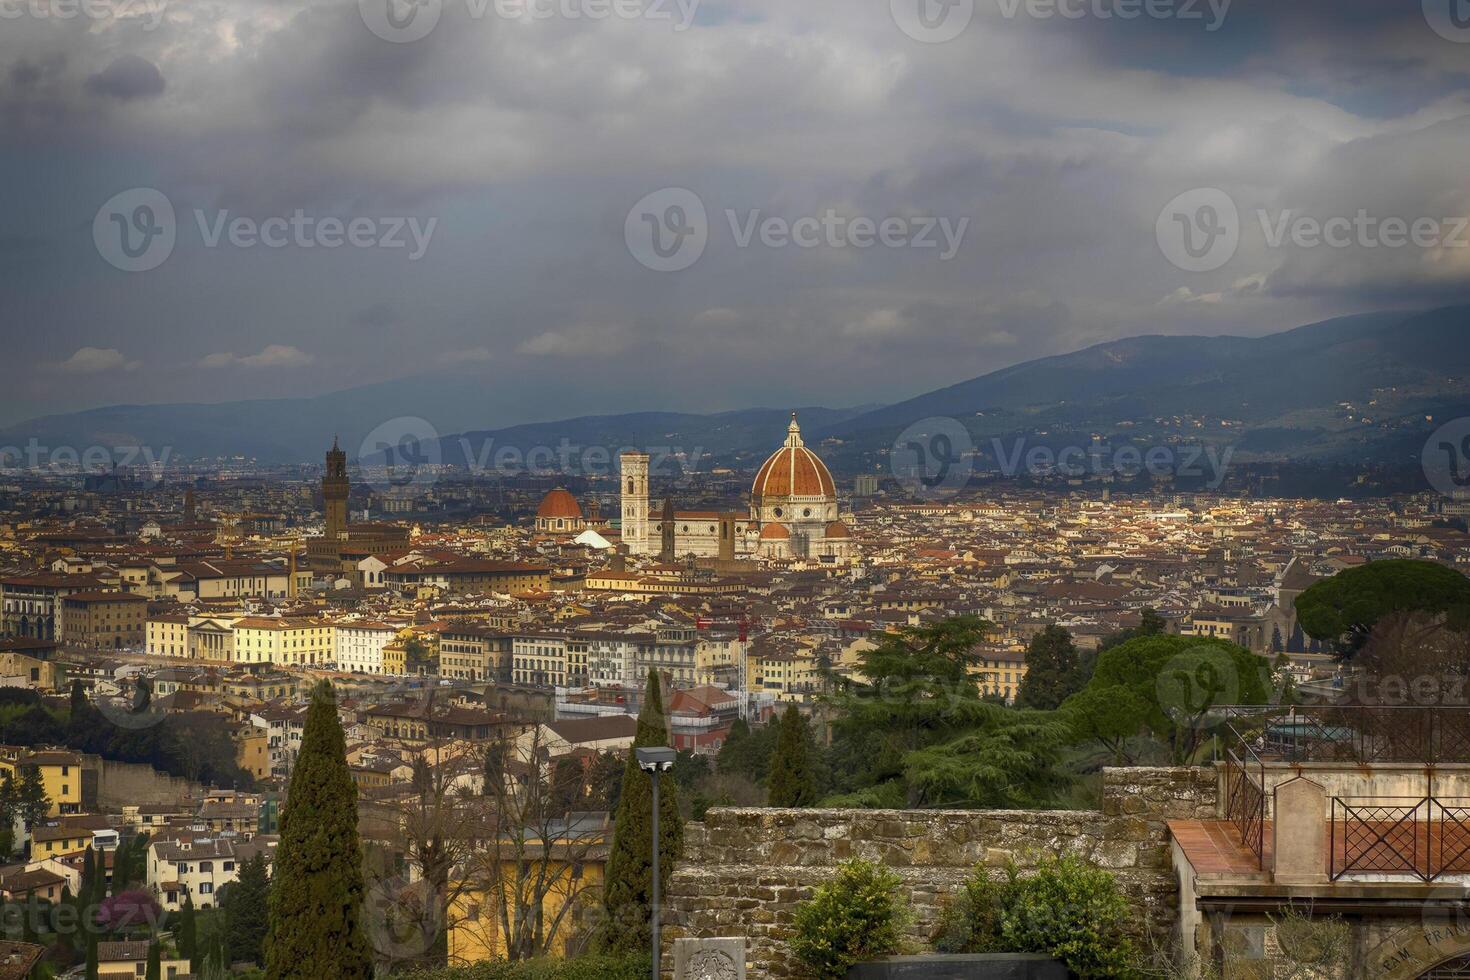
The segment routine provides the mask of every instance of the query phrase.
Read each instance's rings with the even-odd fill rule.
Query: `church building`
[[[680,511],[668,497],[655,509],[649,498],[649,455],[637,451],[621,454],[621,537],[630,554],[661,554],[666,560],[694,556],[730,559],[735,557],[845,559],[856,551],[849,529],[839,520],[836,487],[827,466],[803,442],[797,418],[793,412],[784,444],[765,461],[753,482],[748,511]]]

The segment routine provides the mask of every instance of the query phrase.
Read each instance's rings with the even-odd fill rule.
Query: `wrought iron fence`
[[[1337,762],[1360,765],[1400,763],[1431,764],[1470,763],[1470,706],[1363,705],[1284,707],[1233,706],[1220,709],[1232,750],[1241,751],[1240,746],[1266,761],[1297,763]]]
[[[1233,752],[1226,757],[1226,815],[1237,831],[1243,844],[1256,855],[1258,867],[1263,859],[1264,828],[1267,802],[1264,779],[1264,767],[1256,759],[1254,767]]]
[[[1329,876],[1334,881],[1348,874],[1407,875],[1428,882],[1447,875],[1470,874],[1470,799],[1425,797],[1333,797],[1330,802]]]

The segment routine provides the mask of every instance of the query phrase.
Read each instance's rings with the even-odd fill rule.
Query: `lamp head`
[[[634,749],[636,762],[642,770],[651,774],[668,772],[673,768],[676,758],[676,752],[672,748],[664,747],[649,747]]]

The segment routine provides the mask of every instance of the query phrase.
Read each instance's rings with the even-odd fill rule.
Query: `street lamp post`
[[[635,755],[639,767],[650,775],[652,783],[652,884],[651,907],[652,955],[652,980],[660,980],[660,835],[659,820],[660,814],[659,775],[672,770],[676,757],[675,751],[667,747],[635,748]]]

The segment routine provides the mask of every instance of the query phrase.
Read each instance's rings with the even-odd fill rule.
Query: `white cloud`
[[[451,366],[465,364],[476,364],[487,363],[493,360],[493,355],[489,348],[484,346],[478,346],[472,348],[442,352],[436,359],[437,363],[444,366]]]
[[[295,368],[311,365],[315,360],[314,356],[305,352],[294,346],[286,345],[270,344],[257,354],[241,356],[231,352],[220,352],[208,354],[199,363],[200,368],[221,368],[235,366],[250,368]]]
[[[127,359],[119,350],[112,348],[100,348],[87,346],[79,349],[58,367],[61,372],[72,374],[94,374],[121,371],[133,371],[141,367],[141,362]]]
[[[517,349],[518,353],[539,356],[605,356],[620,353],[630,346],[631,338],[626,327],[620,324],[580,324],[569,327],[546,331],[522,342]]]

